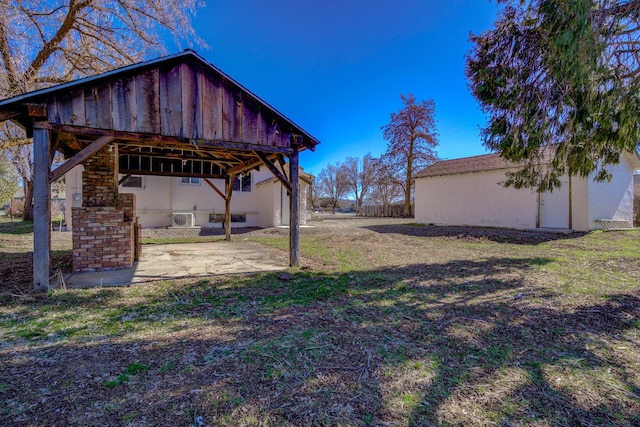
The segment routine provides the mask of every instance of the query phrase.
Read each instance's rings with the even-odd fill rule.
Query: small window
[[[129,176],[121,185],[122,188],[136,188],[140,189],[143,188],[142,177],[140,176]]]
[[[233,192],[251,192],[251,182],[252,184],[251,174],[240,176],[236,176],[234,181],[233,188]]]
[[[181,184],[194,185],[200,185],[200,178],[194,177],[182,177],[181,180]]]
[[[209,223],[223,223],[225,218],[225,215],[223,214],[215,214],[211,213],[213,214],[209,214]]]
[[[246,214],[231,214],[231,222],[234,223],[246,223]]]
[[[224,223],[225,218],[225,214],[215,214],[211,213],[213,214],[209,214],[209,222],[212,223]],[[246,214],[233,214],[232,212],[231,217],[231,222],[234,223],[246,223]]]

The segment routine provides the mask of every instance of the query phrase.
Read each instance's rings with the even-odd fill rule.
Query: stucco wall
[[[578,177],[571,177],[572,191],[572,229],[578,231],[588,231],[590,228],[588,217],[588,204],[589,182],[587,179]]]
[[[271,227],[280,223],[279,218],[280,213],[277,206],[279,206],[279,199],[276,205],[276,197],[279,197],[281,184],[269,181],[256,185],[257,195],[258,193],[258,201],[261,212],[258,219],[258,226],[264,228]]]
[[[277,226],[288,226],[290,221],[289,206],[289,196],[286,190],[280,183],[270,180],[257,185],[258,191],[260,207],[260,211],[259,226],[263,228]],[[310,185],[300,179],[299,184],[299,225],[306,225],[308,193]]]
[[[171,225],[172,212],[195,213],[196,225],[206,227],[222,227],[222,224],[209,222],[209,214],[224,214],[225,210],[224,200],[203,180],[196,184],[183,184],[180,178],[170,177],[143,176],[143,189],[120,188],[121,193],[133,193],[137,195],[138,213],[142,227],[161,227]],[[236,214],[246,214],[246,223],[232,223],[232,227],[258,226],[258,198],[255,183],[264,173],[255,171],[253,175],[252,188],[250,192],[244,192],[234,191],[231,200],[231,213]],[[224,180],[210,180],[220,191],[224,191]]]
[[[136,195],[137,215],[143,228],[162,227],[170,226],[173,212],[195,213],[196,225],[204,227],[223,227],[222,223],[209,223],[209,213],[224,214],[224,200],[202,180],[197,184],[183,184],[178,177],[142,176],[142,189],[119,187],[119,193],[131,193]],[[234,191],[231,202],[231,210],[233,214],[246,214],[246,223],[232,223],[232,227],[256,226],[269,227],[282,224],[281,193],[282,185],[276,182],[259,183],[273,177],[270,171],[265,167],[253,172],[251,192]],[[78,166],[66,174],[67,194],[67,222],[71,227],[71,206],[81,207],[81,201],[73,202],[73,193],[81,194],[80,172],[83,166]],[[305,225],[306,200],[309,186],[300,180],[300,224]],[[287,194],[283,190],[282,202],[286,209],[285,222],[288,226],[288,216],[289,202]],[[224,191],[224,180],[211,180],[219,190]]]
[[[535,228],[537,216],[540,212],[541,227],[569,227],[568,214],[568,203],[569,191],[567,178],[562,178],[563,186],[552,193],[542,195],[540,209],[553,209],[558,218],[549,218],[549,210],[543,212],[538,210],[538,197],[536,192],[528,189],[519,190],[501,187],[498,183],[506,179],[505,170],[469,173],[416,179],[416,221],[444,225],[462,225],[493,226],[513,228]],[[633,171],[640,167],[640,160],[633,154],[624,154],[620,163],[610,169],[613,177],[610,182],[595,183],[592,177],[586,178],[572,177],[571,181],[572,209],[571,229],[578,231],[585,231],[600,228],[595,221],[599,219],[621,219],[633,223]],[[549,224],[542,223],[545,218]]]
[[[613,176],[611,182],[593,182],[591,176],[590,179],[588,202],[588,215],[589,227],[593,229],[598,227],[594,220],[601,219],[615,219],[626,220],[633,225],[633,177],[634,169],[638,167],[638,159],[632,154],[626,154],[622,156],[620,164],[612,166],[610,170]]]
[[[486,226],[517,228],[535,228],[537,211],[537,195],[535,191],[529,190],[518,190],[511,188],[504,188],[498,183],[505,180],[504,170],[482,172],[423,178],[416,179],[415,189],[416,195],[415,217],[417,222],[441,225],[463,225]]]

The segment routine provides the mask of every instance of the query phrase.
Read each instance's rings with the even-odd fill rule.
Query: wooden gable
[[[34,126],[47,129],[58,135],[56,148],[70,158],[101,136],[112,136],[120,148],[120,169],[122,173],[211,177],[222,177],[231,173],[241,173],[269,160],[275,164],[278,156],[289,156],[293,150],[314,149],[318,141],[275,109],[192,51],[186,51],[179,54],[142,63],[54,87],[33,92],[0,102],[0,120],[10,119],[22,125],[31,135]]]
[[[43,100],[47,110],[47,121],[53,125],[63,125],[101,129],[132,133],[151,134],[195,141],[213,142],[217,141],[238,142],[263,146],[289,147],[293,134],[304,134],[288,121],[284,119],[239,85],[191,55],[184,55],[169,61],[138,68],[72,87],[67,90],[53,92]],[[308,137],[305,146],[312,148],[316,143]]]

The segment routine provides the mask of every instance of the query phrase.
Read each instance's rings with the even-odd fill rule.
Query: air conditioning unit
[[[194,227],[195,223],[195,217],[193,213],[184,213],[174,212],[172,215],[172,227]]]

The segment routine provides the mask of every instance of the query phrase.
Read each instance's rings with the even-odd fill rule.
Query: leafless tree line
[[[391,204],[404,202],[404,216],[410,216],[414,196],[413,189],[413,174],[438,160],[435,149],[438,144],[436,131],[435,106],[434,100],[417,101],[413,95],[399,95],[404,105],[397,113],[391,113],[389,124],[382,127],[384,139],[388,142],[386,153],[376,159],[370,153],[361,158],[348,157],[344,162],[329,165],[320,172],[315,180],[312,193],[314,207],[329,207],[334,213],[341,200],[347,197],[354,200],[356,213],[360,213],[364,205],[381,205],[384,213]]]
[[[397,173],[393,173],[393,165],[389,164],[389,160],[383,156],[375,158],[368,154],[362,158],[348,157],[343,163],[328,164],[316,177],[313,185],[312,196],[314,208],[330,208],[334,214],[343,199],[355,200],[354,208],[358,213],[364,205],[371,204],[387,206],[391,204],[400,202],[404,193],[401,177]]]

